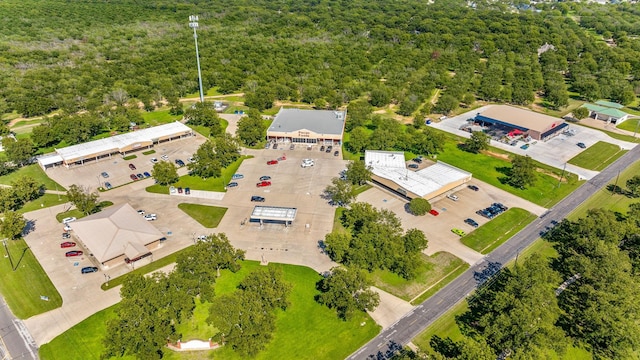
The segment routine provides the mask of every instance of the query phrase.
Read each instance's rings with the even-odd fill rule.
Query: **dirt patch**
[[[509,155],[505,154],[497,153],[489,151],[482,151],[482,153],[492,157],[502,159],[510,162],[510,160]]]
[[[556,179],[557,180],[567,183],[567,179],[566,177],[562,177],[562,178],[558,175],[557,174],[547,170],[539,168],[536,168],[536,172],[544,174]]]

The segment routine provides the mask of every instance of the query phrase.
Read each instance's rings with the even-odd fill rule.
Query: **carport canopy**
[[[260,222],[267,221],[275,221],[288,223],[292,223],[295,219],[297,212],[297,208],[283,207],[259,206],[255,206],[252,212],[251,216],[251,220],[259,220]]]

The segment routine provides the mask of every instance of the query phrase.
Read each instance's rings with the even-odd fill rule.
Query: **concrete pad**
[[[374,291],[380,295],[380,305],[373,311],[368,313],[374,320],[378,324],[384,328],[386,328],[393,324],[414,308],[410,303],[382,290],[373,286],[370,289]]]

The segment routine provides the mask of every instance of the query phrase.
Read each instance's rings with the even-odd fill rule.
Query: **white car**
[[[145,214],[145,210],[137,210],[137,213],[141,215],[144,215]]]
[[[203,241],[207,239],[207,236],[205,235],[199,235],[197,238],[198,241]]]
[[[448,198],[454,201],[458,201],[459,198],[454,194],[451,194],[447,195],[447,197]]]
[[[174,186],[170,186],[169,190],[171,194],[176,193],[176,188]]]
[[[314,160],[310,159],[303,159],[302,162],[301,167],[304,168],[310,167],[314,166]]]
[[[154,214],[148,214],[144,215],[144,219],[148,221],[152,221],[157,220],[157,215],[153,213]]]
[[[169,158],[167,155],[163,155],[162,154],[161,159],[166,161],[170,159]]]
[[[68,231],[67,232],[72,230],[70,226],[68,225],[70,224],[66,224],[64,227],[64,231]]]
[[[77,219],[74,217],[67,217],[62,220],[62,223],[65,224],[75,221]]]
[[[151,158],[150,161],[150,162],[154,164],[158,162],[157,158],[153,157],[155,158]]]

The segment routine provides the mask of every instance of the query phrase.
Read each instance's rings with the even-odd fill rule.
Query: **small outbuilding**
[[[259,222],[261,225],[265,223],[278,223],[283,224],[287,227],[291,225],[295,219],[297,214],[297,208],[285,207],[263,206],[255,206],[250,217],[250,221],[255,222]]]
[[[275,117],[271,125],[267,131],[267,140],[271,142],[299,143],[308,144],[341,145],[345,127],[346,111],[320,110],[294,109],[289,109],[281,108]]]
[[[593,104],[587,103],[582,106],[588,110],[589,110],[589,117],[596,119],[605,121],[609,123],[619,124],[627,120],[630,115],[621,110],[624,106],[620,104],[602,100],[598,100]]]

